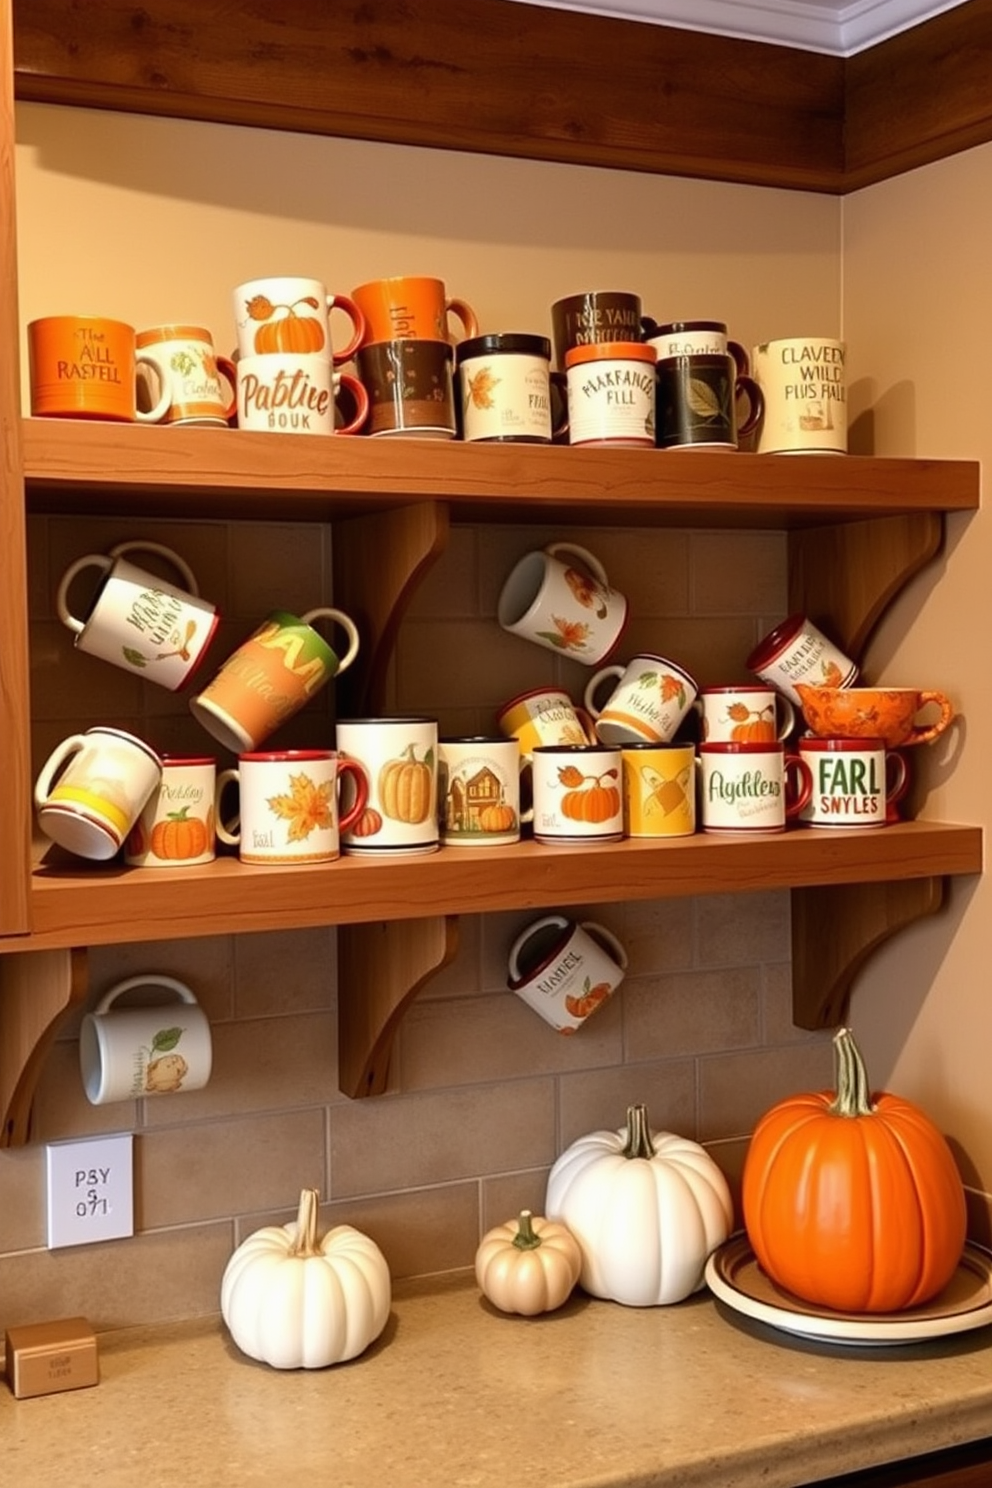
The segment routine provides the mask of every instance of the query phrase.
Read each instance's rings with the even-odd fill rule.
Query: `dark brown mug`
[[[359,378],[369,397],[369,412],[366,429],[370,436],[402,436],[453,440],[457,432],[453,379],[453,348],[448,342],[409,338],[366,344],[356,353],[356,364]]]
[[[591,291],[558,299],[552,306],[552,321],[554,348],[558,367],[564,370],[566,353],[576,347],[608,341],[637,342],[641,337],[641,300],[637,294],[617,291]]]
[[[752,431],[760,420],[764,407],[761,391],[750,376],[738,376],[734,358],[729,353],[722,355],[695,355],[670,357],[656,363],[656,445],[663,449],[708,447],[737,448],[738,440]],[[748,412],[738,424],[737,399],[747,400]]]

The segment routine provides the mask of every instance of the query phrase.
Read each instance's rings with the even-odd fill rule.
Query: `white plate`
[[[956,1272],[947,1287],[927,1305],[896,1313],[856,1314],[817,1309],[776,1286],[760,1268],[746,1236],[740,1233],[710,1255],[705,1270],[705,1280],[716,1297],[737,1312],[791,1334],[824,1342],[861,1345],[904,1344],[939,1338],[992,1324],[992,1255],[968,1243]]]

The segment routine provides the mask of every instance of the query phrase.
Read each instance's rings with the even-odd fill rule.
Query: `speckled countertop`
[[[219,1318],[101,1334],[99,1386],[19,1402],[0,1385],[0,1481],[24,1488],[99,1482],[102,1488],[229,1488],[292,1480],[337,1488],[501,1488],[527,1480],[560,1488],[695,1488],[784,1488],[992,1434],[992,1327],[940,1341],[886,1349],[813,1345],[735,1317],[704,1292],[674,1307],[635,1310],[577,1295],[559,1312],[534,1320],[503,1316],[481,1299],[470,1276],[396,1287],[391,1318],[382,1337],[357,1361],[320,1371],[280,1372],[248,1360],[236,1350]]]

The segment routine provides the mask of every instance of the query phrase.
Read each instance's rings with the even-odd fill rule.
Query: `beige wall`
[[[156,969],[187,978],[210,1010],[217,1060],[211,1086],[174,1102],[93,1110],[82,1096],[71,1027],[46,1066],[36,1111],[38,1145],[0,1155],[0,1324],[81,1310],[98,1325],[215,1310],[222,1265],[238,1237],[272,1214],[290,1217],[301,1184],[318,1185],[333,1213],[374,1233],[398,1276],[468,1265],[481,1227],[542,1199],[546,1169],[562,1146],[586,1129],[620,1123],[629,1100],[647,1100],[653,1122],[707,1141],[733,1177],[751,1122],[778,1095],[827,1081],[830,1041],[797,1032],[789,1022],[788,895],[770,894],[588,908],[626,941],[632,968],[620,995],[574,1040],[561,1040],[504,988],[503,956],[525,914],[462,919],[460,956],[414,1005],[401,1031],[389,1094],[378,1100],[350,1103],[335,1088],[334,932],[228,937],[99,950],[89,956],[93,996],[130,971]],[[339,292],[377,274],[433,272],[474,303],[484,329],[549,332],[552,299],[590,286],[635,289],[655,317],[722,317],[745,345],[770,336],[841,331],[841,227],[853,241],[850,325],[859,379],[879,379],[879,406],[896,421],[908,365],[918,381],[927,371],[923,350],[902,356],[884,322],[867,328],[888,297],[855,286],[894,280],[870,194],[844,210],[833,198],[24,105],[17,113],[22,320],[71,310],[115,315],[140,325],[176,320],[207,323],[225,351],[234,342],[229,292],[239,280],[274,271],[317,275]],[[306,526],[32,518],[30,537],[36,752],[86,719],[123,723],[170,747],[200,743],[184,704],[74,653],[52,613],[53,584],[68,558],[122,536],[152,533],[180,547],[238,632],[273,603],[329,597],[329,533]],[[743,656],[786,606],[784,543],[779,534],[626,533],[610,527],[570,534],[599,553],[635,608],[631,645],[666,651],[708,683],[743,677]],[[494,707],[514,690],[555,680],[579,691],[585,671],[502,634],[494,622],[495,594],[512,560],[550,530],[459,528],[404,625],[392,689],[396,707],[436,712],[445,731],[491,726]],[[125,1127],[135,1129],[138,1239],[50,1254],[44,1249],[44,1140]],[[855,994],[854,1022],[880,1063],[898,1064],[900,1021],[926,1003],[933,976],[945,1007],[980,995],[979,975],[949,977],[940,960],[959,962],[953,914],[898,946],[899,994],[875,971]],[[962,670],[903,607],[876,647],[879,664],[965,692]],[[904,1057],[897,1070],[973,1148],[979,1121],[960,1106],[943,1061],[932,1073]],[[925,392],[949,409],[917,453],[958,454],[952,392],[932,374]],[[927,809],[976,818],[962,785],[934,785]],[[959,311],[944,316],[948,350],[978,325]],[[901,331],[929,334],[913,301],[898,300]],[[326,706],[300,720],[308,742],[331,732]],[[947,561],[968,564],[960,579],[980,594],[971,541]],[[951,605],[922,582],[927,607]]]
[[[985,146],[853,195],[843,205],[844,331],[850,346],[850,369],[864,406],[873,406],[875,452],[887,455],[992,460],[989,381],[982,367],[982,345],[992,313],[992,209],[988,196],[992,147]],[[866,971],[854,1002],[854,1020],[877,1079],[920,1099],[955,1138],[963,1169],[977,1188],[992,1190],[992,1127],[988,1089],[990,883],[955,881],[947,912],[892,941]],[[986,777],[992,734],[992,693],[984,650],[992,625],[992,533],[987,510],[949,520],[945,553],[899,598],[868,648],[870,675],[900,685],[943,688],[961,711],[953,733],[914,754],[915,773],[927,816],[991,825],[992,805]]]

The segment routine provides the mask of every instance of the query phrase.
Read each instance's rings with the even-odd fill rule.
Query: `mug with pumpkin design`
[[[796,716],[794,707],[786,696],[770,686],[729,685],[702,687],[693,706],[700,718],[700,737],[702,741],[723,742],[771,742],[786,739],[795,726]]]
[[[514,941],[508,956],[508,986],[558,1032],[572,1035],[613,993],[621,983],[629,962],[626,951],[615,935],[603,925],[593,921],[575,922],[561,914],[551,914],[529,924]]]
[[[446,846],[497,846],[517,842],[520,837],[520,777],[525,765],[517,738],[470,736],[459,738],[447,738],[439,741],[439,794],[441,839]]]
[[[368,782],[367,804],[342,834],[342,849],[346,854],[370,857],[432,853],[439,848],[438,778],[438,724],[434,718],[407,716],[339,720],[336,727],[336,746],[343,757],[360,763]],[[341,805],[343,815],[349,816],[354,799],[353,786],[346,783]]]
[[[571,845],[622,840],[624,833],[621,781],[621,751],[619,746],[591,745],[580,746],[537,746],[532,754],[533,839],[539,843]]]
[[[619,642],[628,618],[628,602],[625,596],[611,588],[604,566],[590,551],[576,544],[558,541],[524,555],[514,566],[501,589],[496,612],[503,630],[592,667],[607,659]]]
[[[366,324],[363,312],[350,296],[329,292],[320,280],[295,276],[278,276],[252,280],[237,286],[233,293],[234,316],[237,332],[239,357],[284,353],[320,355],[338,365],[350,360],[365,337]],[[333,349],[331,333],[331,312],[335,310],[342,312],[351,324],[351,335],[338,350]]]
[[[584,700],[586,708],[595,720],[595,732],[598,739],[607,744],[648,743],[670,742],[695,701],[699,689],[688,671],[668,659],[651,653],[642,653],[631,660],[625,667],[618,664],[605,667],[595,673],[587,686]],[[616,685],[602,708],[596,706],[596,697],[602,681],[616,678]]]
[[[162,773],[158,790],[151,796],[125,842],[125,862],[136,867],[170,867],[193,866],[213,861],[215,854],[215,830],[216,760],[210,756],[185,757],[161,755]]]

